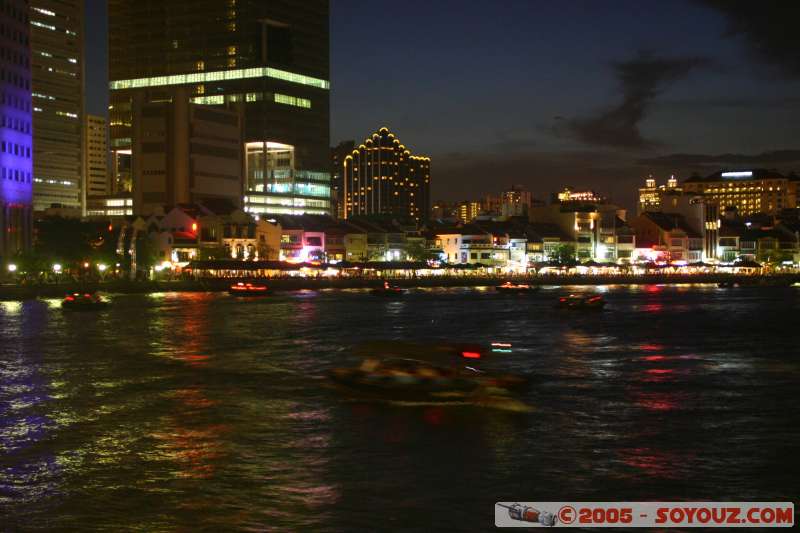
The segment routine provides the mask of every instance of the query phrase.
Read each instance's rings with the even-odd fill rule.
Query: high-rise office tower
[[[41,211],[56,203],[63,207],[79,209],[83,208],[82,175],[82,127],[84,84],[84,47],[83,22],[84,0],[37,0],[29,6],[32,77],[34,153],[34,210]]]
[[[422,222],[426,220],[430,213],[430,157],[413,155],[388,128],[383,127],[366,139],[343,160],[342,196],[344,204],[344,219],[354,215],[389,214]]]
[[[174,88],[172,102],[146,102],[143,94],[134,97],[132,142],[133,168],[138,176],[133,187],[134,205],[137,213],[145,215],[156,213],[165,206],[202,202],[208,199],[227,199],[234,205],[241,205],[243,191],[241,113],[239,108],[227,109],[190,103],[183,88]]]
[[[286,0],[278,2],[241,0],[109,0],[109,21],[110,135],[114,192],[131,189],[139,171],[132,162],[132,108],[134,95],[141,95],[148,103],[172,99],[174,86],[183,86],[193,103],[217,106],[243,106],[243,140],[241,148],[245,165],[244,208],[253,213],[330,213],[329,112],[329,25],[327,0]]]
[[[0,259],[5,260],[29,246],[31,237],[32,165],[32,138],[30,53],[28,17],[28,2],[24,0],[13,0],[0,3]]]
[[[84,140],[83,167],[85,178],[85,183],[83,190],[86,198],[104,197],[110,193],[108,179],[108,151],[106,118],[94,115],[86,114],[84,118],[83,129]]]

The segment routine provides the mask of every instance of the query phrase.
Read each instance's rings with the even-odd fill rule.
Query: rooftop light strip
[[[111,81],[109,85],[111,90],[118,90],[201,83],[267,77],[322,89],[329,90],[330,86],[329,81],[269,67],[256,67],[252,68],[183,74]]]

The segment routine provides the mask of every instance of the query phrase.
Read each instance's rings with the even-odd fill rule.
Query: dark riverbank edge
[[[584,275],[513,277],[481,277],[475,276],[410,278],[406,279],[392,279],[392,283],[406,288],[495,286],[512,278],[516,282],[537,285],[629,285],[666,284],[700,284],[726,282],[737,282],[743,285],[758,287],[785,286],[800,282],[800,274],[786,274],[763,276],[743,276],[720,274],[704,274],[700,275],[656,275],[588,276]],[[6,285],[0,286],[0,300],[21,300],[42,297],[50,298],[63,296],[67,292],[74,290],[129,294],[164,292],[211,292],[226,291],[234,279],[206,279],[200,280],[153,281],[140,282],[118,281],[77,284],[51,284],[27,286]],[[263,281],[272,289],[277,291],[364,288],[372,288],[382,285],[382,279],[366,278],[271,278]]]

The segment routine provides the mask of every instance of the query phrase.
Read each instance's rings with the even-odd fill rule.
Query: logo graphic
[[[540,525],[551,527],[555,525],[558,519],[553,513],[546,511],[541,511],[532,507],[522,505],[518,503],[507,505],[501,503],[497,503],[498,506],[507,509],[509,517],[513,520],[542,524]]]
[[[663,528],[745,528],[794,527],[794,502],[694,502],[686,501],[678,502],[662,501],[640,502],[571,502],[507,501],[495,503],[494,511],[495,527],[502,528],[563,527],[584,528],[611,528],[634,527]]]

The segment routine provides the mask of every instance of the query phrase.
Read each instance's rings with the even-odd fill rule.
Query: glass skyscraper
[[[329,130],[329,25],[327,0],[285,0],[281,1],[219,0],[109,0],[109,72],[111,93],[109,115],[114,192],[130,191],[135,185],[137,169],[131,166],[132,106],[134,93],[144,94],[150,103],[170,99],[176,86],[185,87],[193,103],[217,106],[243,107],[244,208],[255,214],[330,213]]]

